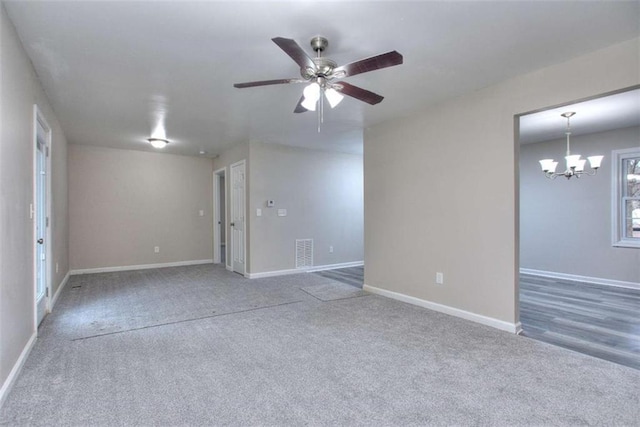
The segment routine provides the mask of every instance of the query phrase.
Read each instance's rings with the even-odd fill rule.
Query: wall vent
[[[296,268],[304,268],[313,266],[313,239],[296,239]]]

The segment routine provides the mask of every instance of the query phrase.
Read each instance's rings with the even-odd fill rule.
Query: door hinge
[[[49,157],[49,148],[47,145],[46,150],[46,157]]]
[[[49,227],[49,217],[46,217],[46,227]]]
[[[50,296],[49,295],[49,289],[47,286],[45,293],[46,297]]]

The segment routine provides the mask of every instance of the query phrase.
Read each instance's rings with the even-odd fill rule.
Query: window
[[[640,148],[625,149],[612,151],[613,191],[613,246],[640,248]]]

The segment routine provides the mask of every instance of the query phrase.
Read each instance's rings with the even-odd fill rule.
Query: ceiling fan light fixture
[[[148,138],[147,140],[154,148],[161,149],[165,147],[169,142],[167,139],[159,138]]]
[[[309,111],[316,111],[316,108],[317,100],[313,100],[310,98],[305,98],[301,103],[300,105]]]
[[[303,94],[305,98],[315,102],[320,98],[320,87],[318,83],[314,82],[304,88]]]
[[[320,87],[318,83],[314,82],[304,88],[303,95],[304,99],[301,105],[307,110],[312,111],[316,111],[316,104],[320,97]]]
[[[334,89],[333,88],[329,88],[325,90],[325,95],[329,103],[331,108],[335,107],[343,100],[344,96]]]

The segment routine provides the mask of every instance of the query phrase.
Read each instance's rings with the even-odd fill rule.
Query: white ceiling
[[[640,2],[591,2],[561,1],[462,2],[300,1],[167,1],[161,2],[105,1],[5,1],[5,5],[71,143],[151,150],[145,140],[150,134],[155,116],[166,114],[167,137],[173,141],[164,151],[195,156],[202,149],[212,156],[233,143],[253,140],[353,152],[362,151],[362,131],[366,126],[407,115],[451,97],[479,89],[517,75],[553,64],[640,35]],[[340,65],[394,49],[403,54],[405,64],[348,78],[349,82],[385,96],[383,103],[371,106],[348,97],[334,110],[326,111],[321,133],[317,133],[315,113],[292,114],[303,87],[295,84],[241,89],[232,88],[234,82],[299,77],[297,65],[270,40],[276,36],[293,38],[312,55],[308,39],[317,34],[328,37],[330,45],[325,54]]]
[[[634,126],[640,126],[640,88],[572,104],[535,113],[521,116],[520,121],[520,143],[525,144],[564,138],[566,129],[567,121],[561,114],[567,112],[573,112],[577,113],[571,118],[571,135],[581,135]]]

